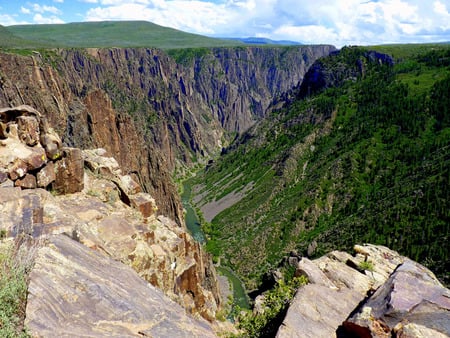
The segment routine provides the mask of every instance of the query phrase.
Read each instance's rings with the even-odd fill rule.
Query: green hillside
[[[281,111],[277,111],[246,133],[219,158],[195,179],[197,194],[203,197],[200,207],[206,202],[219,201],[240,192],[245,196],[237,203],[223,211],[204,227],[209,237],[207,247],[222,264],[228,265],[242,277],[250,290],[259,286],[264,273],[277,266],[283,257],[292,250],[319,255],[333,249],[349,249],[356,243],[367,242],[385,245],[427,265],[449,284],[450,169],[450,45],[429,46],[404,46],[408,50],[395,59],[360,48],[345,48],[339,53],[323,59],[313,66],[301,91],[301,96]]]
[[[37,47],[42,46],[50,48],[54,47],[69,48],[79,48],[96,47],[100,48],[115,47],[152,47],[164,49],[195,47],[209,47],[232,46],[243,45],[237,41],[217,39],[184,32],[174,29],[160,26],[149,22],[141,21],[108,21],[106,22],[91,22],[59,24],[23,25],[9,26],[5,28],[18,39],[22,39],[35,42],[32,44],[24,44],[22,40],[18,40],[17,45],[9,43],[7,47]],[[0,39],[0,46],[5,47],[4,40]]]
[[[5,27],[1,25],[0,26],[0,47],[9,48],[24,48],[28,47],[39,46],[39,44],[35,42],[28,41],[19,37],[15,35],[11,32]]]

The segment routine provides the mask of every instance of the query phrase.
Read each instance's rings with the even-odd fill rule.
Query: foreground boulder
[[[163,293],[146,282],[131,268],[82,245],[64,235],[52,236],[45,245],[38,250],[35,265],[30,274],[29,291],[25,323],[32,336],[47,337],[144,337],[211,337],[215,336],[207,321],[191,319],[180,306],[166,297]]]
[[[416,262],[406,259],[404,263],[399,266],[384,285],[379,288],[359,309],[356,313],[343,323],[342,333],[348,336],[369,337],[450,337],[450,290],[444,288],[430,271]]]
[[[60,138],[48,124],[46,118],[33,108],[26,105],[16,107],[0,109],[0,186],[15,186],[25,189],[33,189],[37,187],[52,189],[55,193],[62,194],[80,192],[83,188],[83,162],[80,149],[63,147]]]
[[[385,247],[367,244],[363,246],[355,245],[356,257],[344,252],[335,251],[313,261],[303,258],[298,264],[296,274],[307,276],[309,283],[298,290],[277,333],[277,338],[312,337],[372,337],[385,338],[390,337],[417,338],[450,336],[450,291],[442,286],[433,274],[423,266]]]

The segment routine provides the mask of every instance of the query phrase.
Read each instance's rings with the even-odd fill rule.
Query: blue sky
[[[385,43],[435,42],[450,41],[450,0],[301,0],[128,0],[37,0],[33,1],[13,0],[0,0],[0,24],[5,26],[19,24],[66,23],[70,22],[116,20],[144,20],[186,31],[210,36],[227,37],[265,37],[277,40],[285,39],[308,43],[329,43],[340,47],[344,45],[365,45]]]

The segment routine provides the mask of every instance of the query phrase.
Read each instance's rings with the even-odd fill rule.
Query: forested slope
[[[197,195],[202,197],[199,207],[241,192],[242,199],[216,216],[205,228],[209,236],[208,248],[224,264],[228,264],[243,278],[250,289],[260,286],[263,274],[278,264],[284,255],[295,249],[305,254],[319,255],[332,249],[349,249],[355,243],[367,242],[385,245],[427,265],[445,282],[449,282],[449,252],[448,248],[450,215],[449,177],[450,173],[450,49],[448,45],[411,47],[398,58],[360,48],[346,48],[318,61],[306,76],[297,98],[281,111],[277,111],[243,135],[197,178]],[[384,47],[395,56],[402,46]]]

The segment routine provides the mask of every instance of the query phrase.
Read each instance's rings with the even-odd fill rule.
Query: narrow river
[[[202,230],[200,222],[194,209],[191,204],[191,199],[192,187],[187,181],[183,185],[183,192],[181,196],[183,206],[186,211],[185,218],[186,227],[195,240],[203,244],[206,242],[206,238]],[[233,291],[233,301],[231,314],[238,306],[243,309],[250,309],[249,299],[242,282],[235,274],[232,270],[227,267],[220,266],[216,268],[217,272],[227,278]]]

